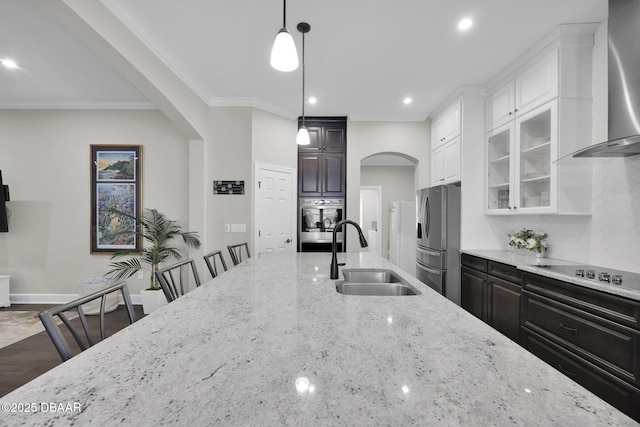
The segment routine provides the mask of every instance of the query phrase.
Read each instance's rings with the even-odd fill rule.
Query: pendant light
[[[298,31],[302,33],[302,125],[299,129],[296,139],[296,143],[299,145],[310,145],[310,137],[307,129],[305,125],[305,114],[304,110],[305,102],[305,34],[310,31],[310,26],[307,22],[302,22],[297,25]]]
[[[277,70],[287,72],[292,71],[298,68],[298,61],[297,50],[293,38],[286,28],[286,0],[283,0],[283,27],[277,34],[272,49],[270,62],[272,67]]]

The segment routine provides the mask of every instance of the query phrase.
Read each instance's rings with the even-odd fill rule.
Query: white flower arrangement
[[[537,232],[524,228],[518,232],[509,232],[509,245],[516,248],[526,249],[540,253],[544,252],[548,246],[546,240],[548,236],[548,233]]]

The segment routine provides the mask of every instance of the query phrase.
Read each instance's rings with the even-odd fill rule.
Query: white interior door
[[[279,251],[295,252],[296,242],[295,192],[294,179],[295,170],[290,168],[260,164],[256,164],[255,174],[256,178],[255,199],[255,249],[256,253]]]

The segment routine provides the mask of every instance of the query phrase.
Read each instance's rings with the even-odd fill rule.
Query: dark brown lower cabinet
[[[486,315],[485,311],[486,303],[485,299],[487,282],[487,274],[479,271],[474,270],[463,265],[461,268],[461,306],[470,313],[482,320],[486,320]]]
[[[640,303],[635,301],[526,272],[523,276],[521,343],[528,350],[634,419],[640,422],[640,329],[637,324],[640,319]]]
[[[640,423],[640,302],[527,272],[523,272],[515,267],[462,253],[461,262],[461,306],[561,372]]]
[[[576,356],[564,348],[559,346],[550,340],[523,327],[522,344],[529,351],[573,380],[612,405],[635,420],[640,422],[640,390],[625,382],[596,366]]]
[[[497,330],[516,342],[520,343],[521,286],[517,284],[488,275],[487,288],[489,303],[489,312],[487,322]]]
[[[520,343],[520,313],[521,307],[520,296],[521,292],[520,273],[516,267],[468,255],[462,253],[461,284],[461,307],[487,323],[514,341]]]

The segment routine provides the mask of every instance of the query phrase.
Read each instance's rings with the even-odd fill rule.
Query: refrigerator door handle
[[[432,274],[439,276],[441,275],[442,271],[437,269],[433,269],[429,267],[427,267],[420,263],[417,263],[417,267],[420,269],[424,270]]]
[[[417,250],[421,252],[425,253],[431,256],[437,257],[441,257],[442,256],[442,252],[433,250],[425,249],[418,247]]]
[[[422,225],[421,223],[417,223],[417,237],[418,239],[422,239]]]
[[[430,211],[429,198],[427,195],[426,200],[426,238],[428,238],[430,229]]]

